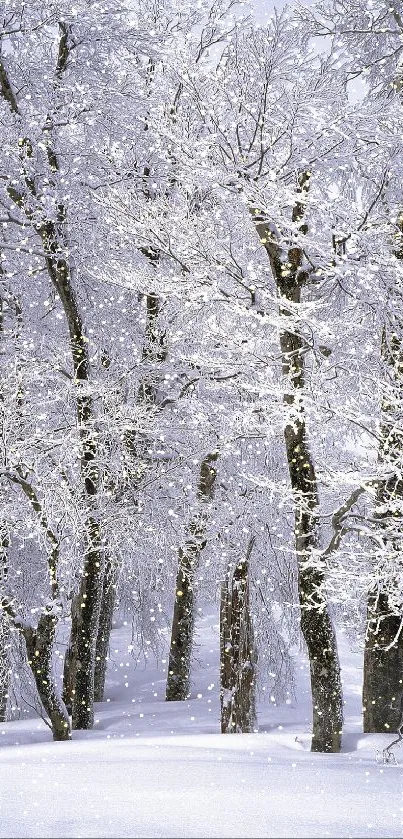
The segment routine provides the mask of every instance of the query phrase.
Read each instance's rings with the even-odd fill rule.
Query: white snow
[[[218,668],[218,627],[214,624],[215,616],[206,616],[200,620],[193,697],[185,703],[164,702],[165,664],[134,667],[127,627],[116,628],[112,635],[112,657],[105,703],[97,705],[96,726],[93,732],[75,732],[71,743],[55,743],[42,721],[32,718],[0,725],[0,837],[203,837],[401,837],[403,833],[403,767],[377,764],[375,754],[393,738],[388,735],[362,735],[360,712],[361,654],[351,653],[343,637],[341,645],[344,685],[346,693],[346,724],[341,755],[310,754],[310,712],[306,661],[301,657],[298,703],[275,707],[267,700],[260,705],[258,734],[219,734]]]

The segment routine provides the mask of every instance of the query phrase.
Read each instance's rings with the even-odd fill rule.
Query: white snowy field
[[[220,735],[219,730],[218,673],[218,630],[214,616],[205,616],[199,623],[199,643],[192,698],[185,703],[165,703],[165,663],[134,667],[128,647],[130,640],[127,627],[115,628],[112,637],[112,658],[107,687],[107,701],[98,705],[94,732],[75,732],[71,743],[54,743],[43,721],[34,718],[3,724],[0,728],[0,837],[201,837],[403,837],[403,766],[384,766],[376,763],[376,751],[388,743],[390,736],[361,734],[360,705],[360,655],[350,652],[346,641],[341,644],[343,678],[346,697],[346,722],[341,755],[310,754],[310,710],[308,698],[306,662],[301,658],[298,703],[274,707],[268,702],[261,702],[258,733],[247,735]]]

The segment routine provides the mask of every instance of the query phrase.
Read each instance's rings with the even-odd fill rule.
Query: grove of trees
[[[383,732],[398,728],[403,687],[403,298],[402,80],[403,8],[397,0],[344,0],[290,5],[260,24],[254,5],[227,0],[149,0],[6,1],[2,4],[0,72],[0,341],[1,345],[0,580],[0,718],[10,718],[29,695],[60,741],[94,725],[94,702],[102,701],[114,610],[130,615],[139,649],[147,656],[170,638],[166,701],[185,701],[191,692],[193,645],[200,603],[214,602],[220,622],[221,732],[254,731],[258,693],[264,685],[278,703],[293,689],[294,652],[302,644],[309,659],[313,710],[312,751],[338,752],[343,727],[343,697],[335,625],[362,643],[364,731]]]

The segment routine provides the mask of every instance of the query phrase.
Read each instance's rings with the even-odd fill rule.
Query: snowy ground
[[[112,638],[112,664],[108,680],[107,701],[97,706],[95,731],[75,733],[72,743],[53,743],[48,729],[36,718],[2,724],[0,728],[0,837],[185,837],[373,837],[403,837],[403,748],[400,766],[379,766],[375,753],[392,738],[381,735],[362,735],[360,715],[360,656],[350,652],[346,643],[341,644],[344,688],[346,693],[346,724],[341,755],[319,755],[309,753],[310,709],[308,699],[306,662],[302,660],[298,705],[274,707],[262,703],[259,715],[259,733],[248,735],[220,735],[219,726],[217,628],[212,617],[204,617],[199,625],[200,647],[192,697],[187,703],[164,703],[165,664],[134,668],[128,649],[128,630],[123,626],[114,630]]]

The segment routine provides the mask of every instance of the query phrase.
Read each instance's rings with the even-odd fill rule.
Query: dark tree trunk
[[[151,292],[146,297],[146,321],[142,359],[150,364],[155,365],[162,363],[167,357],[166,335],[160,324],[161,310],[161,301],[155,293]],[[151,374],[149,370],[140,383],[138,395],[138,401],[146,405],[151,406],[155,405],[157,399],[159,383],[156,376]],[[151,263],[156,266],[158,264],[159,256],[156,252],[147,250],[146,254]]]
[[[7,720],[7,708],[11,677],[11,663],[10,658],[11,636],[9,624],[7,618],[2,614],[0,618],[0,723]],[[4,305],[7,304],[7,309],[11,309],[16,319],[17,328],[13,331],[15,337],[18,341],[22,314],[20,300],[3,286],[0,291],[0,338],[4,337]],[[8,577],[8,560],[10,541],[7,523],[3,518],[0,525],[0,581],[1,589],[4,590]],[[16,398],[17,407],[21,407],[22,392],[19,386]],[[5,414],[4,397],[0,387],[0,402],[2,406],[2,418]],[[3,268],[0,260],[0,280],[3,280]],[[6,468],[7,460],[4,455],[1,467]],[[5,431],[3,426],[0,430],[0,435],[5,438]]]
[[[96,510],[99,475],[96,443],[92,432],[93,412],[91,397],[82,393],[80,388],[91,380],[88,349],[83,327],[70,277],[68,265],[61,258],[56,262],[49,257],[48,268],[52,280],[61,298],[70,332],[73,364],[77,387],[76,404],[81,446],[81,471],[83,483],[83,501],[87,510],[84,535],[84,557],[83,570],[75,606],[72,612],[72,622],[70,644],[66,655],[65,672],[67,683],[75,686],[68,690],[68,701],[72,703],[73,729],[87,729],[93,727],[94,711],[94,681],[96,646],[102,597],[105,560],[105,551],[99,523],[91,511]]]
[[[24,636],[29,664],[32,671],[40,699],[49,718],[54,740],[70,740],[71,732],[68,712],[57,688],[53,668],[53,656],[56,628],[58,620],[57,614],[53,611],[54,606],[44,608],[36,629],[24,624],[14,612],[12,602],[8,597],[3,597],[1,605],[4,612],[11,619],[15,628]],[[14,472],[3,473],[14,483],[19,486],[29,501],[47,538],[48,548],[47,558],[51,593],[55,605],[60,595],[58,580],[59,551],[60,547],[58,539],[49,524],[47,517],[35,488],[28,480],[20,467],[15,467]],[[8,536],[3,542],[3,575],[7,577],[7,561],[5,551],[8,546]]]
[[[176,580],[175,596],[166,691],[166,701],[185,700],[190,694],[190,678],[195,618],[194,597],[195,575],[200,555],[206,544],[206,510],[201,507],[213,499],[216,474],[215,464],[219,453],[214,452],[207,455],[201,465],[198,489],[198,497],[201,508],[198,514],[190,523],[188,527],[188,537],[183,548],[179,549],[178,570]]]
[[[116,597],[116,587],[117,575],[111,563],[107,562],[106,570],[103,583],[103,589],[101,609],[99,621],[96,649],[94,696],[95,702],[102,702],[104,698],[105,683],[109,650],[110,636],[113,623],[113,616]]]
[[[295,531],[299,597],[301,610],[301,629],[308,651],[313,709],[313,729],[311,750],[321,752],[336,752],[340,751],[343,719],[343,699],[336,637],[323,591],[323,572],[315,555],[318,548],[318,489],[313,459],[308,445],[304,409],[300,399],[304,385],[304,358],[305,342],[297,327],[286,328],[287,321],[293,322],[293,316],[301,300],[301,289],[309,276],[303,268],[303,250],[297,243],[289,243],[286,261],[283,257],[284,244],[280,243],[271,229],[269,221],[258,209],[251,209],[252,217],[260,239],[268,255],[276,284],[279,303],[279,311],[284,325],[280,334],[280,343],[283,371],[286,383],[284,402],[288,415],[292,413],[292,422],[287,422],[284,433],[288,467],[295,506]],[[298,196],[291,219],[303,235],[308,227],[302,222],[309,185],[309,175],[304,173],[299,177]]]
[[[9,628],[6,620],[1,619],[0,626],[0,710],[0,722],[6,721],[7,717],[7,710],[9,690],[10,676],[11,671],[8,651],[10,635]]]
[[[307,648],[309,658],[313,713],[312,751],[327,752],[336,752],[340,751],[343,719],[343,700],[336,637],[326,602],[322,593],[323,572],[312,557],[318,549],[317,482],[312,457],[307,443],[304,420],[285,427],[286,449],[290,478],[295,500],[295,533],[298,568],[298,585],[301,610],[301,629]],[[287,358],[293,357],[290,344],[296,345],[297,336],[282,333],[281,342],[284,354],[287,340]],[[293,395],[284,397],[287,405],[293,404]],[[302,377],[298,384],[302,387]]]
[[[102,592],[104,561],[104,547],[96,514],[96,499],[98,488],[97,446],[93,426],[94,414],[91,396],[87,393],[90,376],[90,360],[88,344],[76,297],[67,255],[69,249],[66,235],[67,209],[63,203],[57,203],[55,218],[38,212],[39,200],[36,177],[32,172],[32,163],[35,157],[34,141],[25,137],[19,148],[21,164],[22,187],[12,184],[7,187],[8,196],[25,217],[42,243],[45,264],[49,279],[60,299],[69,333],[73,372],[76,386],[76,409],[81,451],[81,471],[83,487],[83,502],[86,508],[86,519],[83,537],[84,549],[83,571],[78,596],[80,614],[75,610],[72,621],[72,636],[66,662],[72,666],[76,681],[73,696],[73,726],[80,728],[90,728],[93,723],[95,652]],[[60,20],[58,51],[54,74],[54,90],[60,85],[73,46],[70,26]],[[46,119],[46,147],[48,163],[48,186],[55,186],[55,176],[59,168],[58,158],[53,142],[53,121],[50,113]],[[0,61],[0,93],[12,112],[19,116],[19,105],[4,61]]]
[[[26,647],[28,664],[32,672],[39,697],[45,711],[49,718],[49,725],[52,731],[53,739],[62,741],[71,739],[71,729],[69,715],[57,686],[56,679],[53,668],[55,633],[56,635],[57,618],[50,609],[45,608],[38,622],[36,629],[22,622],[14,612],[12,603],[7,596],[2,598],[1,607],[6,615],[10,618],[15,629],[19,631],[24,638]]]
[[[254,732],[256,724],[256,668],[257,656],[252,621],[250,611],[249,584],[249,558],[253,544],[251,540],[246,559],[237,564],[233,573],[229,571],[222,587],[220,611],[220,681],[221,733]]]
[[[166,335],[160,324],[161,303],[157,295],[151,292],[145,298],[146,310],[144,340],[142,351],[142,359],[146,364],[146,369],[140,380],[137,395],[137,402],[147,410],[153,411],[156,407],[161,380],[161,376],[157,366],[167,358]],[[126,430],[124,436],[127,455],[126,473],[128,482],[132,490],[139,491],[145,470],[152,460],[152,453],[150,454],[150,441],[147,436],[137,430]],[[151,249],[141,249],[155,268],[158,264],[159,254]]]
[[[76,407],[81,449],[81,469],[83,488],[83,500],[87,513],[83,537],[84,547],[84,562],[78,597],[80,607],[73,612],[70,646],[66,657],[65,670],[66,677],[70,685],[75,678],[74,688],[68,690],[73,706],[73,728],[92,728],[93,722],[95,653],[103,585],[104,559],[104,547],[99,525],[93,513],[96,509],[99,475],[97,460],[97,447],[93,433],[93,407],[91,397],[83,391],[90,381],[90,367],[88,346],[71,278],[69,265],[63,255],[65,247],[63,232],[66,215],[65,209],[60,205],[58,222],[47,220],[36,222],[22,195],[10,187],[9,194],[33,224],[35,230],[42,240],[49,277],[60,298],[69,331],[73,368],[76,385]],[[73,675],[67,672],[71,666]]]
[[[196,540],[192,542],[189,538],[184,549],[179,550],[173,618],[172,625],[166,693],[166,701],[178,701],[187,699],[190,694],[190,673],[195,619],[194,608],[194,580],[195,566],[202,546]]]
[[[94,537],[95,549],[89,550],[85,560],[85,570],[82,576],[78,593],[72,603],[72,623],[70,641],[65,660],[65,695],[67,702],[72,708],[73,729],[87,729],[92,728],[94,720],[95,665],[99,620],[101,606],[104,570],[100,560],[100,551],[98,547],[100,539],[98,524],[92,520],[86,524],[92,528],[90,532]]]
[[[7,718],[7,709],[11,670],[9,657],[10,641],[10,630],[7,618],[2,614],[0,618],[0,722],[4,722]],[[5,528],[0,528],[0,582],[3,588],[7,580],[8,574],[8,557],[9,541],[8,534]]]
[[[400,698],[403,692],[403,645],[400,637],[401,617],[391,614],[387,596],[383,593],[377,596],[373,594],[369,596],[367,621],[368,625],[364,656],[363,705],[363,729],[365,733],[374,733],[396,731],[400,721]]]
[[[72,598],[71,611],[72,627],[70,633],[69,643],[65,653],[63,673],[63,681],[62,698],[70,716],[72,716],[74,695],[75,691],[77,652],[75,648],[75,641],[77,634],[75,630],[73,634],[73,625],[75,626],[78,619],[74,617],[75,613],[78,608],[79,597],[77,594]]]
[[[40,617],[36,631],[25,627],[22,630],[25,639],[29,664],[32,671],[41,702],[50,720],[51,727],[54,740],[71,740],[71,730],[68,712],[57,688],[53,668],[53,655],[56,623],[57,621],[52,614],[45,613]]]
[[[363,732],[376,733],[397,729],[400,719],[400,699],[403,693],[403,634],[401,630],[402,614],[396,614],[390,605],[387,589],[393,587],[394,581],[390,578],[382,589],[382,579],[377,585],[377,590],[369,593],[367,611],[367,627],[364,656],[363,689]],[[389,332],[385,329],[382,338],[381,353],[385,364],[387,381],[393,388],[393,395],[382,402],[382,414],[381,441],[378,458],[381,467],[387,467],[393,474],[389,479],[379,484],[375,512],[384,549],[394,561],[394,565],[399,563],[402,550],[402,522],[403,482],[401,476],[403,437],[401,426],[401,407],[403,400],[403,352],[400,338],[401,326],[397,317]],[[402,260],[403,251],[399,251],[395,254]]]

